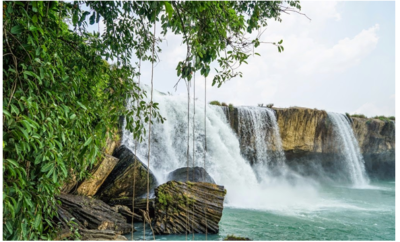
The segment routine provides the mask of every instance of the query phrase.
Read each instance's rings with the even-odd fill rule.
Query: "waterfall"
[[[329,112],[328,116],[332,123],[334,132],[339,145],[340,145],[340,150],[344,158],[344,162],[346,166],[349,177],[353,185],[358,186],[364,186],[368,184],[369,180],[365,170],[364,161],[362,156],[360,150],[358,143],[355,137],[351,126],[346,116],[342,114]]]
[[[269,108],[253,107],[238,107],[238,115],[239,123],[238,127],[239,139],[241,146],[242,152],[251,163],[258,176],[259,180],[265,178],[266,174],[272,175],[283,174],[287,169],[285,163],[286,158],[283,149],[279,131],[279,127],[273,110]]]
[[[204,139],[207,139],[207,152],[205,168],[216,183],[225,186],[227,193],[225,201],[227,206],[257,209],[275,209],[293,212],[295,208],[299,206],[308,207],[317,200],[315,184],[306,179],[298,179],[294,184],[281,176],[274,176],[270,171],[270,164],[280,164],[282,168],[274,169],[284,171],[284,156],[281,145],[278,126],[272,110],[246,107],[240,108],[241,113],[254,121],[253,126],[261,128],[256,131],[257,143],[256,147],[257,157],[253,166],[241,153],[239,139],[228,123],[225,107],[216,106],[207,104],[207,114],[206,118],[207,138],[204,133],[204,103],[198,101],[195,106],[196,114],[194,121],[195,129],[195,155],[194,166],[203,167],[204,158]],[[187,109],[187,98],[183,96],[169,96],[155,91],[153,100],[158,103],[160,113],[167,120],[162,124],[154,122],[151,131],[151,142],[150,167],[160,184],[166,182],[170,172],[187,165]],[[190,106],[189,167],[193,166],[193,139],[193,101],[191,100]],[[129,131],[123,130],[122,143],[134,151],[135,143],[133,136]],[[138,144],[136,154],[142,160],[147,161],[147,135],[142,143]],[[273,137],[273,140],[259,132],[264,126]],[[246,132],[245,122],[240,128],[244,136],[249,131],[249,126]]]

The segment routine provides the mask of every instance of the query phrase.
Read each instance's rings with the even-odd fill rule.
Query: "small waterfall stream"
[[[342,114],[329,112],[328,115],[329,118],[333,124],[334,131],[337,139],[340,146],[340,150],[345,160],[344,160],[350,180],[354,186],[363,186],[368,185],[369,181],[368,177],[365,170],[364,161],[360,151],[360,149],[350,124],[345,115]]]
[[[238,129],[239,137],[239,141],[241,144],[242,152],[251,163],[260,181],[267,176],[277,176],[275,175],[286,173],[287,169],[285,162],[286,158],[282,147],[282,143],[276,118],[273,110],[269,108],[253,107],[238,107],[238,113],[239,125]]]

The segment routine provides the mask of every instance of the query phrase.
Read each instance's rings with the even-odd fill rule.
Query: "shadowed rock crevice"
[[[132,190],[133,184],[134,170],[136,165],[135,180],[135,198],[143,196],[147,193],[147,166],[142,163],[139,158],[135,157],[132,151],[123,145],[115,150],[113,156],[119,159],[119,161],[102,185],[96,195],[97,196],[104,201],[108,203],[112,200],[117,200],[120,202],[114,202],[111,204],[132,205],[133,188]],[[149,176],[150,192],[157,186],[157,180],[153,173],[150,171]]]

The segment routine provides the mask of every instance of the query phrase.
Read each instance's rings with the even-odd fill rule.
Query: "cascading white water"
[[[267,168],[276,167],[275,171],[281,172],[286,169],[285,162],[286,159],[283,150],[277,121],[273,110],[269,108],[251,107],[238,107],[238,117],[239,121],[238,130],[240,142],[243,142],[242,146],[246,150],[242,150],[243,153],[251,153],[247,156],[252,156],[253,165],[259,166],[254,170],[258,171],[263,168]],[[266,175],[264,170],[264,174],[257,174],[261,176]]]
[[[344,161],[346,165],[348,174],[351,181],[354,186],[363,186],[368,185],[369,179],[366,173],[363,158],[361,154],[359,146],[352,129],[345,115],[342,114],[329,112],[328,116],[332,123],[336,137],[340,146],[340,150],[345,159]]]
[[[241,156],[239,140],[229,125],[222,107],[207,104],[207,115],[206,119],[207,133],[207,149],[206,170],[218,184],[225,186],[227,193],[225,201],[227,206],[246,208],[293,212],[299,210],[320,208],[316,204],[327,205],[326,201],[321,201],[317,194],[316,183],[309,179],[298,177],[295,183],[282,176],[274,177],[269,173],[265,162],[270,162],[263,151],[256,157],[263,162],[257,162],[257,165],[252,167],[248,161]],[[160,113],[167,120],[162,124],[154,122],[151,132],[151,144],[150,167],[160,184],[167,181],[167,177],[170,172],[187,165],[187,111],[187,98],[183,96],[168,96],[155,91],[153,100],[159,103]],[[196,101],[195,132],[195,166],[203,167],[204,155],[204,104]],[[277,144],[274,143],[275,150],[281,151],[279,133],[275,117],[270,109],[256,110],[251,111],[251,108],[243,108],[257,115],[258,111],[262,113],[257,122],[262,120],[262,115],[268,115],[270,128],[274,130]],[[135,144],[132,134],[124,129],[122,143],[133,150]],[[189,166],[193,166],[192,139],[193,112],[190,111]],[[147,160],[147,139],[137,146],[137,154],[140,159]],[[191,102],[190,110],[193,110],[193,103]],[[259,151],[263,145],[261,141]],[[284,163],[284,159],[277,163]]]

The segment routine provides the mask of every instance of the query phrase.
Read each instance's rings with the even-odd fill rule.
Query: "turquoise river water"
[[[320,186],[318,190],[318,202],[294,208],[286,207],[280,209],[276,206],[272,209],[254,210],[225,206],[220,224],[220,234],[208,235],[207,240],[222,240],[229,234],[249,238],[253,240],[395,240],[395,182],[385,181],[374,181],[368,187],[360,189],[343,186]],[[186,240],[186,235],[157,235],[155,240]],[[135,227],[138,231],[134,233],[134,240],[143,240],[143,223],[135,223]],[[150,228],[146,226],[146,240],[153,240]],[[205,234],[194,234],[194,240],[206,240]],[[189,234],[187,240],[193,240],[193,235]],[[128,240],[132,240],[131,235],[127,235]]]

